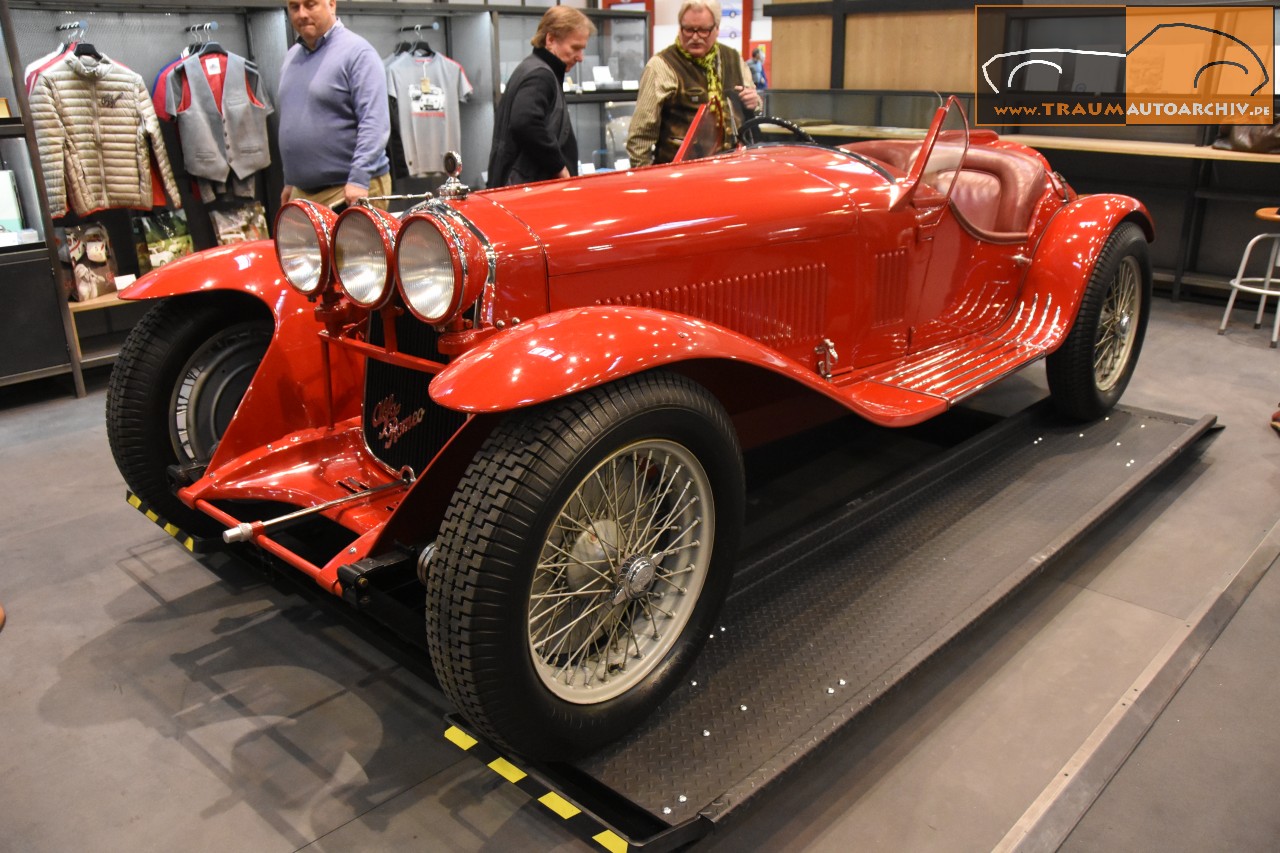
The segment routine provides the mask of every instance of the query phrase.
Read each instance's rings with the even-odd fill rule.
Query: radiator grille
[[[363,425],[365,443],[375,456],[393,469],[408,467],[418,474],[463,424],[467,415],[441,407],[431,400],[428,393],[430,374],[369,358],[366,367]],[[438,335],[435,330],[405,312],[395,322],[398,350],[403,353],[442,363],[446,361],[438,351]],[[377,347],[386,345],[383,329],[376,315],[370,324],[369,342]]]

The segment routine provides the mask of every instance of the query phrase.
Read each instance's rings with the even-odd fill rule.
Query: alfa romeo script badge
[[[384,441],[384,448],[389,449],[410,430],[421,422],[425,416],[425,408],[420,408],[400,420],[401,405],[396,402],[394,394],[386,397],[375,406],[371,424],[378,429],[378,437]]]

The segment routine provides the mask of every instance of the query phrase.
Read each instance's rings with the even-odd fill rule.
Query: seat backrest
[[[970,148],[964,160],[964,171],[974,170],[994,177],[999,183],[999,200],[992,230],[1004,233],[1027,234],[1036,205],[1044,192],[1048,176],[1042,164],[1035,159],[1011,150],[978,146]]]
[[[933,176],[935,182],[943,186],[948,178],[954,178],[951,200],[962,218],[980,232],[979,236],[995,240],[1009,240],[1027,233],[1038,200],[1044,192],[1047,176],[1043,165],[1035,159],[1011,150],[978,145],[968,148],[960,175],[951,170]],[[922,145],[916,140],[868,140],[840,146],[845,150],[875,159],[901,175],[906,176]]]
[[[953,206],[962,218],[985,236],[1002,231],[999,220],[1002,192],[1001,182],[994,174],[965,167],[958,172],[943,173],[939,176],[942,181],[953,179],[950,199]]]

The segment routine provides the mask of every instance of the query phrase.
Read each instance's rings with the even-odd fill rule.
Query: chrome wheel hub
[[[611,603],[617,605],[627,601],[637,600],[647,594],[653,585],[656,576],[657,568],[650,559],[640,556],[628,558],[619,568],[619,583],[612,596]]]

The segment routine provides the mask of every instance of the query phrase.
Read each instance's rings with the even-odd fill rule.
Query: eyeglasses
[[[681,26],[681,32],[687,37],[698,36],[704,38],[708,37],[715,29],[715,27],[700,28],[696,27]]]

